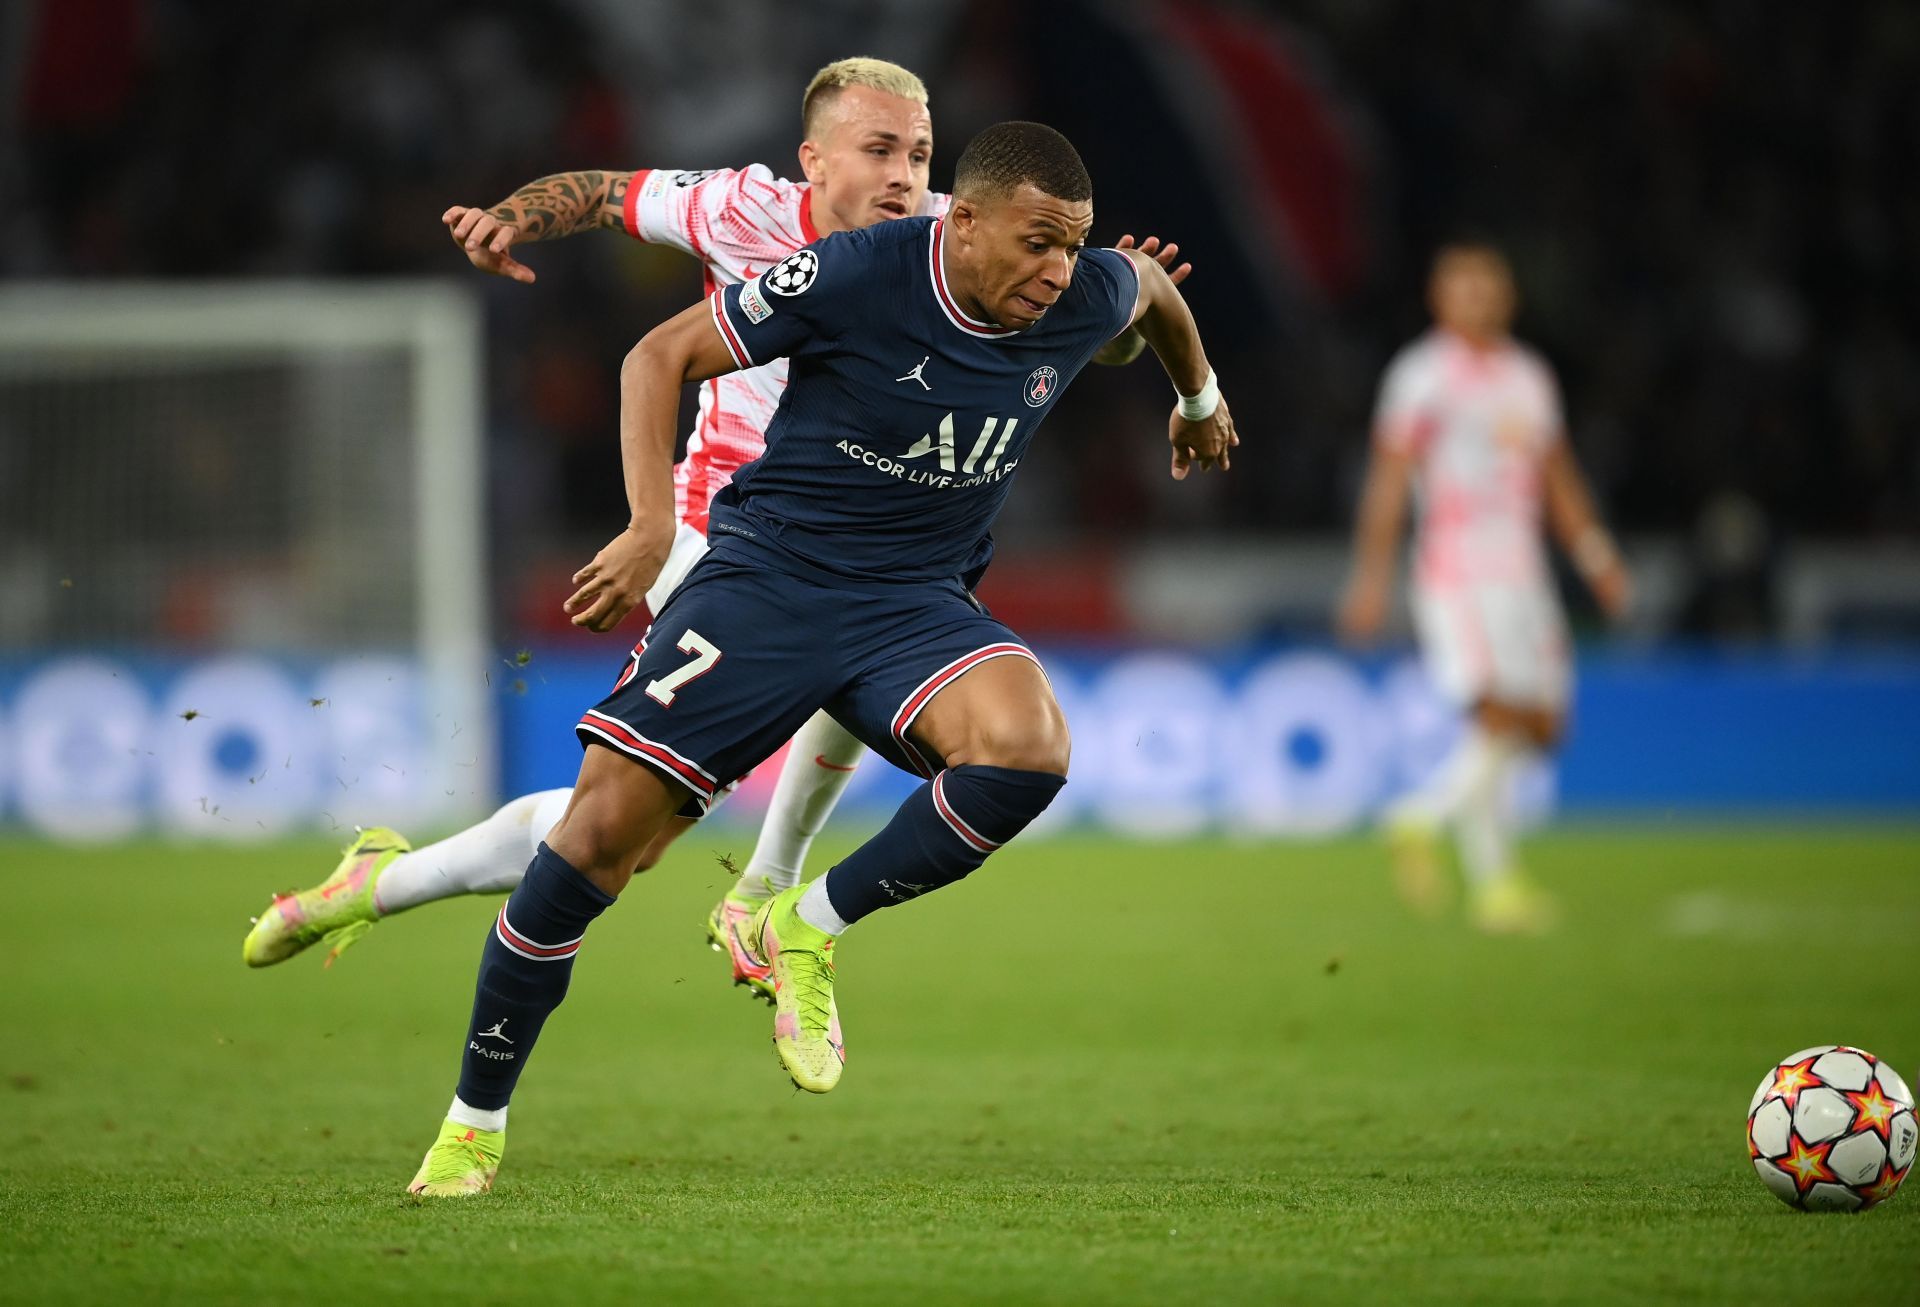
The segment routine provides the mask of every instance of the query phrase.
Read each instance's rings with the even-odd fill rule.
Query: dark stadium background
[[[1672,0],[391,0],[387,3],[17,0],[0,8],[0,1302],[473,1301],[955,1303],[1748,1303],[1788,1296],[1915,1302],[1920,1185],[1857,1217],[1792,1213],[1757,1182],[1740,1127],[1756,1082],[1790,1050],[1844,1040],[1920,1084],[1911,964],[1920,885],[1920,4]],[[421,844],[579,768],[571,722],[609,686],[637,629],[582,638],[558,612],[571,573],[625,521],[615,443],[617,365],[636,338],[701,292],[692,260],[603,232],[525,249],[532,288],[472,272],[437,220],[553,170],[762,163],[793,176],[800,89],[821,64],[860,53],[901,61],[931,86],[938,187],[972,131],[1009,116],[1051,121],[1080,145],[1096,181],[1096,238],[1159,233],[1196,263],[1187,289],[1245,441],[1229,476],[1166,479],[1167,381],[1151,361],[1082,377],[1022,466],[985,596],[1042,654],[1075,736],[1071,781],[1045,817],[962,885],[861,927],[836,956],[851,1060],[833,1095],[794,1093],[701,925],[751,845],[768,766],[601,918],[514,1107],[514,1145],[491,1195],[417,1208],[401,1192],[445,1098],[492,897],[460,896],[383,922],[329,970],[318,948],[261,972],[242,966],[240,941],[271,895],[325,877],[353,824],[396,825]],[[1500,938],[1399,902],[1373,818],[1447,753],[1459,723],[1423,678],[1402,611],[1382,651],[1341,650],[1330,638],[1381,368],[1425,323],[1421,284],[1435,244],[1463,234],[1506,249],[1525,298],[1518,329],[1558,370],[1575,446],[1635,573],[1635,611],[1609,630],[1563,568],[1580,661],[1567,750],[1519,778],[1520,859],[1564,910],[1545,938]],[[816,874],[870,835],[909,782],[868,761],[807,862]],[[484,482],[458,476],[478,415]]]
[[[1154,450],[1165,385],[1151,365],[1076,391],[1015,498],[1002,534],[1022,562],[1056,555],[1083,579],[1103,552],[1161,535],[1294,537],[1346,530],[1375,379],[1391,351],[1422,326],[1422,268],[1437,242],[1462,232],[1490,237],[1512,252],[1527,301],[1520,328],[1560,369],[1578,450],[1621,531],[1687,541],[1688,563],[1661,629],[1715,638],[1765,638],[1780,631],[1771,569],[1803,541],[1920,543],[1920,13],[1898,0],[1842,6],[1610,3],[1029,4],[991,0],[929,4],[412,3],[396,6],[229,6],[142,0],[68,0],[8,9],[0,276],[92,279],[469,273],[436,220],[448,203],[491,203],[523,180],[560,168],[766,164],[792,173],[799,89],[814,66],[852,51],[898,57],[925,76],[936,118],[938,186],[970,132],[999,117],[1036,116],[1079,143],[1096,178],[1097,236],[1152,231],[1180,240],[1198,267],[1189,289],[1250,442],[1232,478],[1170,493]],[[596,542],[623,511],[611,460],[616,360],[644,328],[699,293],[690,261],[593,234],[533,250],[537,287],[487,281],[493,547],[506,615],[550,609],[537,571]],[[1720,558],[1708,536],[1729,519],[1745,530],[1735,559]],[[1920,632],[1912,611],[1874,614],[1870,626]]]

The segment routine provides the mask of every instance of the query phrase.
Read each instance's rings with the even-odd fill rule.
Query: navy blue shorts
[[[821,573],[774,568],[759,549],[722,536],[673,593],[621,673],[611,694],[582,718],[575,729],[583,744],[603,744],[656,769],[693,792],[685,816],[703,815],[719,794],[782,746],[815,711],[823,707],[868,747],[912,774],[930,777],[944,765],[910,740],[913,722],[941,689],[980,663],[1007,656],[1038,660],[1010,629],[986,613],[958,581],[848,589]]]

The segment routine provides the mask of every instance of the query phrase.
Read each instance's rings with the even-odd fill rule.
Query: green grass
[[[842,1087],[823,1099],[793,1092],[772,1056],[767,1012],[728,987],[697,926],[722,884],[711,847],[747,837],[696,836],[597,926],[524,1083],[497,1191],[477,1200],[416,1208],[401,1194],[450,1096],[488,902],[462,899],[385,923],[329,973],[311,956],[258,975],[240,965],[239,938],[267,890],[317,879],[334,858],[322,845],[212,850],[154,844],[85,852],[0,842],[0,1299],[28,1301],[417,1301],[965,1303],[1764,1301],[1812,1290],[1875,1303],[1920,1302],[1920,1191],[1859,1217],[1791,1213],[1762,1189],[1745,1159],[1742,1112],[1769,1063],[1804,1044],[1855,1042],[1913,1072],[1920,1054],[1912,965],[1920,902],[1920,832],[1565,832],[1533,843],[1533,862],[1568,904],[1570,925],[1550,942],[1491,940],[1401,914],[1371,845],[1133,844],[1083,838],[1011,847],[970,883],[861,925],[842,950],[840,997],[852,1054]]]

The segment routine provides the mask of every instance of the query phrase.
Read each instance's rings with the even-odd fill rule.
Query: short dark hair
[[[1070,202],[1089,201],[1092,197],[1092,181],[1077,151],[1064,135],[1052,128],[1036,122],[1008,121],[985,128],[969,142],[956,164],[955,198],[978,200],[1002,198],[1028,182],[1051,197]]]

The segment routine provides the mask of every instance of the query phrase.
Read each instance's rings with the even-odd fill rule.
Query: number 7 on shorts
[[[723,657],[722,651],[689,627],[675,646],[682,652],[696,655],[690,662],[666,675],[651,681],[644,687],[644,692],[663,707],[671,707],[678,691],[691,682],[710,671]]]

